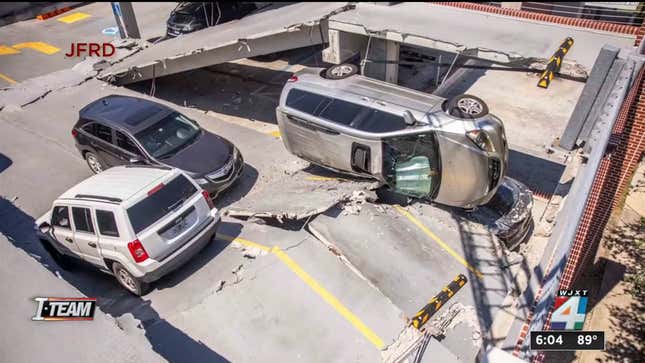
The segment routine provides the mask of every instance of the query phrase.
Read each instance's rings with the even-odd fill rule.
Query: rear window
[[[197,188],[183,175],[180,175],[149,196],[129,208],[127,212],[135,234],[145,229],[169,213],[183,204],[183,202],[189,198],[197,192]]]
[[[286,100],[286,106],[308,114],[315,115],[328,103],[330,99],[326,97],[317,94],[304,91],[295,88],[290,90]]]
[[[320,114],[319,116],[333,122],[353,127],[351,124],[362,111],[369,111],[366,107],[353,103],[334,98],[330,105],[325,108]]]

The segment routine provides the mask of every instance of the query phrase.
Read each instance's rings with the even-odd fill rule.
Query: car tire
[[[451,116],[468,119],[472,119],[482,117],[489,113],[488,107],[483,100],[475,96],[464,94],[453,97],[447,101],[446,110]]]
[[[74,265],[74,261],[72,257],[62,254],[52,246],[50,242],[42,239],[40,241],[43,247],[52,258],[57,265],[63,270],[68,271],[73,269]]]
[[[105,168],[98,157],[93,153],[88,151],[84,155],[86,161],[91,171],[95,174],[102,172]]]
[[[134,276],[121,264],[117,262],[113,262],[112,267],[112,271],[117,281],[127,290],[133,294],[137,296],[142,296],[146,294],[149,290],[149,284],[142,281]]]
[[[343,64],[335,65],[328,68],[325,72],[325,77],[329,79],[336,80],[347,78],[353,75],[358,73],[358,68],[355,64],[345,63]]]

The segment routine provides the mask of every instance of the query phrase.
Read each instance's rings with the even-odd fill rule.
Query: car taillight
[[[128,248],[132,256],[137,263],[145,261],[149,257],[143,246],[139,240],[138,239],[136,240],[128,243]]]
[[[77,137],[78,133],[78,131],[74,129],[72,129],[71,132],[71,134],[74,138]]]
[[[204,197],[210,209],[212,209],[215,207],[213,202],[209,194],[206,190],[202,190],[202,194]]]
[[[293,75],[293,76],[289,78],[287,82],[290,83],[296,82],[298,81],[298,77],[295,75]]]
[[[160,183],[160,184],[156,186],[150,190],[148,191],[147,195],[150,196],[155,193],[161,189],[166,185],[162,183]]]

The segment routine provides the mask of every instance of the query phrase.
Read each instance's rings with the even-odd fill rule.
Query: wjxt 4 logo
[[[34,299],[38,304],[36,315],[31,319],[39,321],[45,320],[49,321],[72,320],[93,320],[96,304],[96,298],[64,298],[42,297],[37,297]]]
[[[554,311],[551,320],[551,330],[582,330],[586,315],[586,311],[588,299],[588,290],[559,290],[555,300]]]

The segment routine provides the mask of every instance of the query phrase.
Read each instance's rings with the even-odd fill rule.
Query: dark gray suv
[[[228,140],[202,129],[197,123],[179,112],[163,105],[145,99],[116,95],[111,95],[92,102],[79,111],[79,119],[72,130],[76,146],[92,171],[98,173],[112,166],[128,164],[145,164],[175,167],[182,170],[191,176],[213,197],[231,185],[239,176],[243,168],[244,160],[238,149]]]

